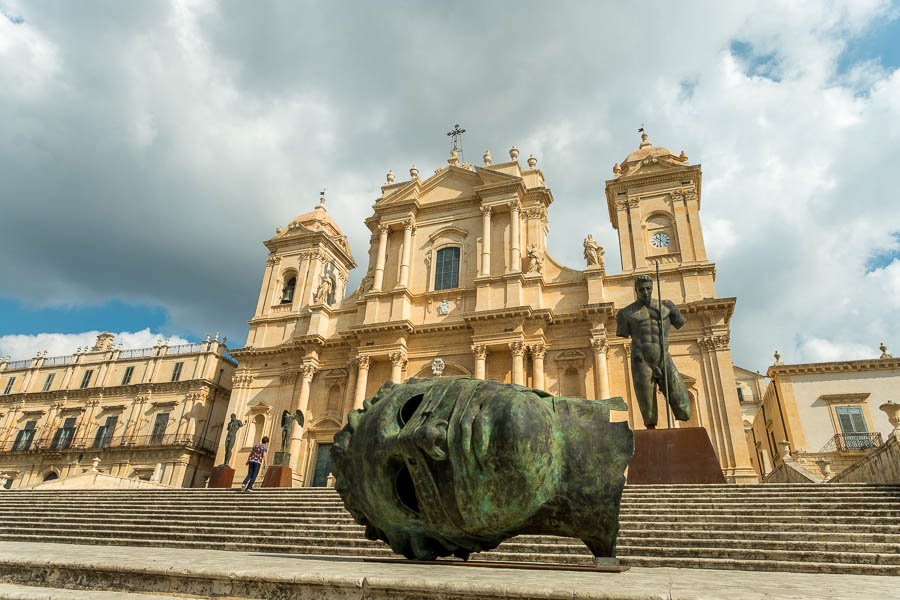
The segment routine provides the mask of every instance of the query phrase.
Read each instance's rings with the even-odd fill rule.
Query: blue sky
[[[73,350],[100,329],[133,334],[134,343],[172,335],[196,341],[217,330],[241,346],[257,297],[266,254],[261,242],[315,204],[320,189],[327,186],[329,211],[346,233],[359,266],[350,276],[351,291],[366,270],[369,233],[363,224],[388,169],[402,175],[414,163],[424,174],[446,162],[448,129],[456,122],[467,130],[463,142],[470,160],[486,149],[501,157],[511,145],[536,156],[556,199],[550,210],[549,253],[568,267],[583,268],[580,242],[589,232],[606,248],[609,273],[618,273],[618,242],[606,212],[601,183],[638,142],[635,131],[643,122],[653,143],[684,151],[704,170],[703,225],[710,257],[717,264],[717,294],[739,298],[732,331],[732,355],[741,366],[765,370],[776,347],[787,362],[876,357],[881,340],[900,351],[900,171],[894,165],[900,142],[900,8],[886,0],[651,3],[634,5],[522,2],[512,14],[504,4],[418,5],[412,30],[407,3],[360,4],[353,12],[328,3],[276,2],[259,5],[214,2],[42,3],[0,0],[0,147],[0,336],[0,352],[32,356],[45,344]]]

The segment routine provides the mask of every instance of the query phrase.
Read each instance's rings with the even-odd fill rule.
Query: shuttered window
[[[437,252],[435,274],[435,290],[453,289],[459,286],[460,247],[449,247],[441,249]]]

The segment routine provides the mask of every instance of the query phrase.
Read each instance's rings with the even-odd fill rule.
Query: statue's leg
[[[689,421],[691,414],[690,399],[683,380],[680,374],[677,370],[670,356],[667,356],[667,364],[668,396],[667,400],[672,410],[674,417],[680,421]]]
[[[652,369],[644,362],[640,362],[634,361],[632,365],[632,376],[637,400],[641,413],[645,427],[650,428],[655,428],[657,421],[657,410],[652,373]]]

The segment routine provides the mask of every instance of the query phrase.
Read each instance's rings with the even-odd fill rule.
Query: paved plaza
[[[394,563],[366,562],[356,558],[292,555],[164,548],[83,546],[67,544],[0,542],[0,579],[6,583],[0,587],[0,598],[44,599],[111,598],[107,593],[60,591],[55,595],[7,584],[127,591],[121,598],[165,598],[177,595],[208,597],[349,599],[367,600],[416,598],[463,599],[525,598],[546,599],[755,599],[885,599],[898,597],[898,579],[890,576],[818,574],[661,568],[635,568],[620,574],[561,571],[539,571]]]

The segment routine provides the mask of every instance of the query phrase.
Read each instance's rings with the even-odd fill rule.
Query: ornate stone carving
[[[445,369],[446,366],[445,361],[441,358],[435,358],[432,362],[432,372],[435,377],[440,377]]]
[[[602,337],[596,337],[592,338],[591,343],[592,348],[595,353],[607,353],[609,346],[607,338],[604,336]]]
[[[302,377],[310,382],[318,370],[316,366],[310,363],[305,363],[300,367],[299,372],[302,376]]]
[[[483,205],[479,207],[482,214],[483,215],[491,215],[492,213],[492,208],[489,206],[485,206]]]
[[[479,344],[471,345],[471,349],[476,359],[481,360],[485,360],[488,352],[487,346]]]
[[[520,212],[521,208],[521,203],[517,200],[513,200],[515,201],[510,201],[508,204],[510,212]]]
[[[400,351],[396,351],[391,353],[390,353],[389,357],[392,365],[395,367],[399,367],[404,368],[408,364],[408,360],[404,352]]]
[[[605,252],[603,248],[594,239],[590,233],[583,242],[584,253],[583,254],[588,266],[599,266],[601,269],[605,267],[605,262],[604,258]]]
[[[411,219],[407,219],[403,221],[403,226],[405,230],[409,230],[413,233],[415,232],[416,228],[415,222]]]
[[[628,198],[627,203],[629,208],[637,208],[640,202],[640,199],[636,197],[630,197],[632,198]]]
[[[241,388],[249,388],[254,378],[249,372],[248,370],[242,370],[234,372],[232,379],[232,387],[236,389]]]
[[[379,224],[378,227],[378,232],[381,234],[387,233],[389,230],[389,225],[385,224]]]
[[[356,359],[357,368],[367,370],[370,366],[371,359],[369,355],[361,354]]]
[[[546,353],[546,348],[544,344],[539,343],[528,346],[528,349],[533,358],[544,358]]]
[[[529,262],[526,273],[542,273],[543,261],[542,257],[539,254],[536,246],[532,244],[527,253],[527,257]]]
[[[524,356],[525,351],[526,347],[524,343],[519,341],[514,342],[510,342],[509,344],[510,351],[513,356]]]
[[[280,374],[280,382],[284,385],[289,385],[294,383],[297,379],[299,373],[295,370],[291,370]]]

